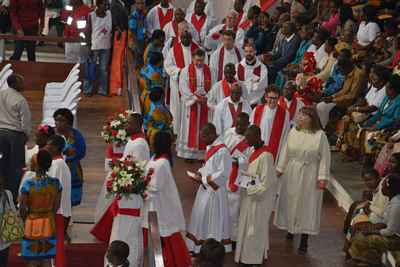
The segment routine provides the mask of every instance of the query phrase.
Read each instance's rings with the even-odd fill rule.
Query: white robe
[[[148,13],[146,17],[146,25],[147,31],[150,35],[150,37],[154,30],[160,29],[160,20],[158,14],[158,8],[161,7],[164,15],[168,12],[166,11],[170,9],[174,10],[174,5],[173,7],[170,3],[168,8],[162,8],[160,4],[159,4],[155,6],[154,6]]]
[[[225,30],[231,30],[235,32],[236,30],[232,28],[226,28],[225,24],[218,24],[211,29],[206,37],[205,44],[204,42],[204,47],[210,50],[215,51],[222,43],[222,32],[224,29],[225,27]],[[214,35],[218,37],[219,38],[215,38]]]
[[[204,11],[206,15],[212,17],[212,18],[216,18],[216,12],[215,14],[216,9],[216,5],[217,1],[215,0],[207,0],[203,2],[207,3]],[[194,12],[194,8],[196,0],[192,0],[189,5],[186,11],[186,14],[190,14]]]
[[[177,37],[177,33],[174,30],[172,21],[170,22],[169,22],[165,25],[164,29],[166,40],[165,38],[166,42],[164,48],[166,47],[170,47],[172,44],[172,40]],[[189,22],[188,24],[189,28],[189,32],[190,32],[192,37],[195,37],[195,34],[196,32],[192,25]]]
[[[209,92],[208,91],[207,98],[207,104],[212,111],[214,111],[216,106],[226,98],[228,96],[225,96],[223,88],[223,80],[221,80],[214,84]],[[235,81],[234,83],[238,83],[242,89],[242,98],[248,102],[248,97],[247,93],[248,91],[244,83],[243,83],[239,81]],[[232,85],[233,84],[229,84],[230,89]]]
[[[185,18],[188,23],[193,27],[195,35],[192,36],[195,41],[201,46],[204,46],[205,44],[206,38],[210,30],[214,27],[215,23],[215,19],[213,17],[207,16],[205,21],[199,33],[198,31],[197,31],[191,19],[193,13],[187,13],[186,17]],[[198,16],[196,15],[195,15],[196,17]]]
[[[283,173],[281,177],[281,188],[276,209],[275,224],[278,228],[286,230],[293,234],[309,234],[314,235],[319,233],[320,227],[320,221],[323,197],[323,191],[317,188],[317,180],[330,180],[330,171],[331,157],[329,144],[325,133],[321,130],[315,133],[300,131],[294,127],[290,132],[286,143],[282,151],[277,170]]]
[[[165,70],[169,77],[170,93],[170,111],[173,117],[173,128],[175,133],[179,133],[180,129],[180,124],[181,116],[180,118],[181,110],[181,102],[179,94],[179,75],[182,69],[177,66],[174,52],[174,48],[169,48],[166,58],[164,62],[164,66]],[[192,58],[191,46],[186,47],[181,44],[183,51],[185,66],[191,64]]]
[[[149,146],[147,142],[144,138],[137,138],[134,140],[129,140],[124,149],[123,158],[129,155],[134,159],[140,161],[148,161],[150,158],[150,151]],[[113,199],[111,198],[107,198],[106,180],[107,180],[108,173],[106,173],[106,177],[104,180],[104,182],[98,198],[97,200],[94,218],[96,224],[102,217],[105,211],[107,210]]]
[[[238,162],[238,172],[237,182],[240,177],[240,173],[246,171],[248,167],[248,158],[252,151],[252,147],[248,147],[243,151],[237,154],[235,147],[246,138],[244,136],[237,133],[234,127],[227,130],[223,136],[224,143],[225,143],[231,153],[232,157],[237,158]],[[227,186],[228,194],[229,212],[231,224],[231,237],[232,241],[237,241],[237,236],[239,224],[240,199],[240,190],[233,192]]]
[[[160,234],[161,237],[168,237],[175,233],[185,231],[186,229],[184,215],[178,190],[171,169],[169,161],[164,158],[156,159],[153,157],[146,166],[147,173],[152,168],[154,171],[147,189],[148,198],[145,199],[143,227],[148,229],[148,211],[156,211],[158,218],[158,222]]]
[[[210,62],[209,65],[214,73],[214,77],[216,77],[218,81],[219,80],[220,80],[218,76],[219,71],[221,71],[222,75],[221,79],[225,78],[224,77],[224,66],[229,63],[233,63],[235,65],[240,62],[243,57],[243,54],[240,48],[238,50],[240,57],[237,56],[236,50],[237,49],[233,48],[230,50],[224,49],[224,55],[222,67],[222,70],[220,70],[220,63],[219,65],[220,54],[223,47],[223,45],[220,45],[217,50],[212,53],[210,58]]]
[[[245,100],[241,99],[242,100],[238,103],[234,103],[231,99],[231,97],[228,97],[224,99],[215,107],[215,109],[213,117],[213,123],[215,126],[217,131],[217,135],[224,134],[226,130],[227,130],[233,126],[233,117],[231,112],[229,106],[230,103],[234,105],[235,110],[237,111],[239,107],[239,103],[242,103],[242,112],[246,113],[250,115],[252,111],[252,110],[249,103]]]
[[[267,259],[269,247],[269,219],[274,206],[277,186],[277,180],[273,157],[271,153],[267,152],[263,152],[253,161],[249,165],[247,172],[250,175],[260,177],[260,183],[255,190],[248,190],[244,188],[241,189],[241,196],[239,225],[238,238],[235,255],[235,261],[246,264],[262,264],[264,259]]]
[[[191,123],[197,124],[198,134],[199,135],[201,130],[200,121],[200,105],[196,101],[197,97],[191,92],[189,82],[189,66],[186,66],[181,72],[179,79],[179,90],[181,94],[181,119],[180,130],[178,136],[177,144],[176,148],[178,157],[189,159],[196,159],[200,160],[204,158],[204,150],[199,150],[199,148],[192,148],[188,147],[189,134],[189,130]],[[196,66],[196,73],[197,89],[195,93],[198,95],[206,96],[207,94],[204,87],[204,78],[203,69],[198,69]],[[190,122],[190,112],[192,105],[197,105],[199,117],[198,115],[197,121]],[[212,120],[211,119],[211,112],[208,113],[208,121]],[[211,76],[211,85],[215,79]]]
[[[296,109],[295,113],[293,117],[290,121],[290,127],[292,127],[296,125],[296,119],[301,109],[305,106],[304,102],[299,99],[297,99],[297,102]],[[284,99],[287,108],[288,110],[292,102],[292,100],[290,101],[285,98]]]
[[[70,170],[68,166],[63,158],[59,159],[53,159],[51,166],[47,174],[51,177],[59,179],[60,183],[62,187],[61,199],[60,206],[57,213],[65,217],[72,217],[71,202],[71,174]]]
[[[245,85],[247,90],[248,90],[247,94],[249,98],[250,104],[254,104],[258,103],[264,94],[265,90],[268,85],[268,71],[264,64],[263,64],[257,59],[256,63],[251,66],[246,64],[246,59],[244,58],[241,62],[244,68],[244,81],[242,81]],[[262,66],[261,67],[260,77],[254,74],[254,69],[258,67],[258,66]],[[236,72],[238,72],[238,64],[236,64]],[[238,80],[238,73],[236,73],[236,77]]]
[[[226,185],[231,170],[232,162],[230,151],[225,147],[221,148],[208,159],[203,167],[198,170],[202,176],[202,184],[198,189],[193,207],[189,225],[188,224],[187,233],[192,235],[198,240],[205,240],[212,237],[218,241],[230,240],[230,223]],[[191,239],[187,238],[188,250],[197,253],[200,251],[200,246],[196,246],[194,242]],[[215,191],[214,191],[207,182],[207,176],[212,176],[211,180],[220,187]],[[214,146],[221,144],[221,142],[218,138],[212,145],[207,147],[207,150]],[[225,248],[226,252],[231,252],[231,245],[226,245]]]
[[[119,208],[130,209],[140,209],[141,211],[140,216],[136,217],[128,215],[123,215],[119,214],[115,217],[114,217],[111,235],[110,238],[110,243],[115,240],[123,241],[128,244],[129,248],[129,254],[128,259],[130,267],[143,267],[143,258],[144,253],[143,244],[143,232],[142,228],[143,216],[142,212],[143,206],[143,200],[141,196],[134,194],[130,194],[129,198],[123,197],[119,202]],[[105,262],[105,266],[107,266],[106,261]]]
[[[260,124],[261,134],[262,139],[266,145],[268,145],[271,137],[272,129],[275,117],[276,112],[277,108],[273,109],[273,110],[266,105],[264,109]],[[280,142],[278,150],[276,157],[276,161],[277,163],[281,150],[285,143],[290,129],[289,114],[286,110],[286,112],[284,126],[282,130],[281,135],[280,137],[273,137],[276,138],[280,138]],[[250,117],[250,122],[254,124],[255,110],[257,109],[254,109]]]

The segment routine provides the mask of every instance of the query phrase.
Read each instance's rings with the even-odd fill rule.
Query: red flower
[[[117,136],[118,132],[116,130],[112,130],[111,133],[113,137]]]
[[[113,172],[111,173],[111,177],[115,178],[117,175],[117,173]]]
[[[113,181],[112,180],[108,180],[106,184],[106,187],[109,189],[111,189],[113,184]]]

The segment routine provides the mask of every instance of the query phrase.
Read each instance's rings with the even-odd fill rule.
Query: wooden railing
[[[147,258],[148,266],[151,267],[164,267],[163,257],[162,253],[161,240],[159,231],[159,227],[157,213],[154,211],[148,213],[149,218],[148,219],[149,223],[148,244]]]
[[[0,34],[0,39],[7,40],[28,41],[42,41],[48,43],[60,43],[70,42],[72,43],[77,42],[81,42],[85,41],[81,38],[71,38],[65,37],[45,36],[32,36],[24,35],[4,34]]]

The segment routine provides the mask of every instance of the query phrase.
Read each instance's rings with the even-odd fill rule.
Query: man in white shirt
[[[158,29],[163,30],[167,23],[173,20],[174,12],[174,7],[171,5],[169,0],[161,0],[159,4],[153,7],[148,13],[146,19],[146,23],[147,31],[150,36],[153,32],[153,31]]]
[[[227,97],[215,107],[213,122],[216,128],[218,135],[222,135],[228,129],[236,126],[238,115],[243,112],[250,115],[252,110],[248,102],[242,98],[242,89],[239,84],[234,84],[231,88],[230,92],[230,96]]]
[[[204,12],[205,8],[205,3],[201,0],[196,0],[194,8],[194,12],[186,14],[186,21],[192,25],[195,30],[195,36],[193,36],[194,40],[199,43],[200,46],[204,46],[206,38],[209,32],[215,24],[215,20],[214,18],[209,16]]]
[[[230,221],[227,198],[227,192],[226,187],[232,164],[231,154],[221,139],[217,136],[215,128],[213,124],[209,123],[202,128],[201,137],[207,146],[207,150],[205,158],[205,163],[204,167],[200,168],[192,179],[200,185],[196,195],[189,224],[187,228],[187,245],[190,252],[199,253],[201,243],[209,238],[213,238],[225,244],[225,252],[231,252],[232,250],[230,235]]]
[[[206,49],[208,49],[214,51],[217,49],[223,40],[223,33],[228,30],[230,30],[234,32],[236,32],[237,28],[237,24],[238,14],[235,10],[231,10],[226,17],[224,23],[216,26],[212,28],[206,38],[205,45]],[[235,41],[236,36],[235,36],[233,41]]]
[[[251,105],[255,105],[259,102],[263,95],[265,90],[268,85],[268,71],[265,65],[257,59],[256,54],[256,49],[253,42],[247,42],[244,46],[244,53],[245,57],[241,62],[236,65],[236,70],[237,80],[243,82],[246,87],[247,91],[248,99]]]
[[[187,65],[191,64],[192,60],[192,54],[198,49],[198,45],[192,41],[192,37],[190,33],[189,25],[186,21],[182,21],[182,22],[178,24],[178,36],[172,44],[172,46],[165,47],[164,49],[170,49],[166,51],[166,58],[164,62],[164,66],[165,70],[169,77],[170,95],[170,110],[173,116],[173,129],[175,134],[178,134],[180,130],[181,116],[180,118],[181,110],[181,102],[179,94],[179,77],[182,70]]]
[[[211,55],[210,60],[210,64],[215,77],[217,77],[217,82],[223,79],[224,66],[229,63],[237,64],[241,61],[242,57],[242,53],[240,49],[234,44],[235,36],[235,32],[231,30],[225,30],[222,34],[222,38],[223,44],[215,51]]]

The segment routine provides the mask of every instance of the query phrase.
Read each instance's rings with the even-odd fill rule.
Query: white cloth
[[[29,150],[27,146],[25,146],[25,163],[28,169],[30,169],[31,163],[31,159],[32,161],[33,156],[39,152],[39,147],[40,146],[36,145],[32,148],[30,149]]]
[[[107,9],[105,17],[100,17],[96,15],[96,11],[91,12],[89,16],[90,16],[92,30],[91,33],[91,50],[109,49],[111,48],[112,28],[112,19],[111,12]]]
[[[214,84],[209,92],[208,91],[207,98],[207,104],[211,110],[215,110],[215,107],[225,99],[227,97],[224,95],[223,84],[223,80],[221,80]],[[237,81],[233,83],[238,83],[242,89],[242,98],[248,102],[248,97],[247,93],[248,91],[244,83],[240,82],[241,81]],[[233,84],[229,84],[230,89],[232,85]]]
[[[196,34],[192,36],[195,41],[199,43],[200,46],[204,46],[206,39],[207,36],[209,32],[215,25],[215,20],[213,17],[207,16],[205,21],[200,31],[198,32],[194,26],[194,24],[192,22],[192,15],[194,15],[197,19],[201,18],[193,13],[188,13],[185,18],[188,23],[191,24],[194,30],[194,34]]]
[[[209,66],[214,73],[214,78],[215,76],[218,80],[219,79],[218,74],[220,70],[222,74],[221,80],[222,79],[224,78],[224,69],[225,65],[229,63],[233,63],[234,65],[238,64],[243,56],[241,49],[236,48],[232,48],[231,50],[225,49],[223,45],[220,45],[216,51],[215,51],[211,54]],[[222,49],[224,49],[224,55],[222,67],[222,70],[218,69],[220,68],[219,60],[220,62],[220,54]],[[239,53],[240,57],[239,58],[236,52],[236,49]]]
[[[132,158],[138,161],[148,161],[150,158],[150,151],[149,146],[147,142],[144,138],[137,138],[134,140],[129,140],[125,147],[124,154],[123,152],[123,157],[126,157],[128,155],[132,156]],[[113,199],[111,198],[107,198],[107,194],[106,183],[109,173],[106,173],[106,177],[104,180],[104,182],[98,198],[97,200],[94,218],[96,224],[102,217],[105,211],[107,210]]]
[[[231,99],[231,97],[227,97],[215,107],[215,109],[213,117],[213,124],[215,125],[217,132],[218,135],[223,134],[227,130],[232,127],[233,127],[233,118],[232,113],[229,107],[231,103],[234,107],[235,111],[237,111],[239,107],[239,103],[243,104],[242,105],[242,110],[240,111],[250,115],[252,111],[252,110],[249,103],[245,100],[241,99],[242,100],[238,103],[234,103]]]
[[[238,47],[243,48],[244,42],[248,28],[246,29],[242,29],[244,28],[239,27],[236,32],[235,45]],[[243,15],[243,17],[246,17],[246,15]]]
[[[169,9],[170,11],[170,9],[174,10],[175,8],[170,3],[168,8],[165,8],[161,7],[161,4],[157,4],[159,5],[154,6],[148,13],[146,17],[146,25],[147,31],[150,35],[152,34],[154,30],[160,29],[160,20],[158,14],[158,8],[161,8],[164,15],[166,15]]]
[[[199,136],[201,128],[200,125],[201,105],[196,102],[197,97],[191,92],[189,84],[189,66],[186,66],[181,72],[179,79],[179,90],[181,94],[181,119],[180,130],[178,134],[177,147],[176,145],[177,153],[178,157],[189,159],[197,159],[201,160],[204,156],[204,151],[197,148],[192,148],[188,147],[189,128],[194,124],[197,125],[198,132],[197,133]],[[207,94],[204,87],[204,77],[203,68],[200,69],[196,67],[196,83],[197,87],[195,93],[198,95],[206,96]],[[198,109],[197,115],[198,113],[197,121],[190,121],[191,105],[196,105]],[[212,120],[211,119],[211,112],[208,113],[208,121]],[[211,85],[215,79],[211,76]]]
[[[329,121],[329,116],[330,112],[336,105],[337,104],[333,103],[319,102],[316,107],[317,113],[319,117],[322,128],[325,128],[327,125]]]
[[[400,215],[400,195],[397,195],[391,199],[386,209],[385,210],[384,223],[386,224],[386,228],[380,230],[381,235],[390,237],[394,235],[395,235],[400,238],[400,219],[399,221]]]
[[[179,75],[182,69],[179,68],[176,63],[176,57],[173,48],[169,48],[166,58],[164,62],[164,66],[165,70],[169,77],[170,93],[170,111],[173,117],[173,128],[175,133],[179,133],[180,127],[181,102],[179,94]],[[191,46],[186,47],[180,43],[183,53],[184,58],[185,66],[191,64],[192,58]]]
[[[283,173],[281,177],[281,186],[276,210],[276,214],[274,223],[278,228],[286,230],[293,234],[309,234],[314,235],[319,233],[320,227],[320,221],[323,197],[323,191],[317,188],[317,181],[322,180],[330,181],[330,173],[331,155],[328,140],[324,132],[320,130],[315,133],[307,131],[299,131],[294,127],[290,132],[285,145],[281,152],[281,156],[279,160],[277,170]]]
[[[208,159],[203,167],[198,170],[202,176],[203,183],[198,189],[193,207],[189,225],[188,224],[187,232],[192,235],[198,240],[205,240],[209,238],[215,238],[217,241],[230,240],[230,223],[226,185],[231,169],[232,161],[229,149],[225,148],[221,148]],[[200,251],[200,246],[196,246],[194,242],[188,238],[187,243],[189,251],[197,253]],[[206,182],[207,176],[211,176],[211,180],[219,186],[219,187],[215,192]],[[222,144],[218,138],[212,145],[207,147],[207,150],[214,146]],[[225,249],[227,253],[231,251],[231,246],[226,244]]]
[[[148,211],[156,211],[158,218],[158,224],[161,237],[167,237],[177,232],[185,231],[186,229],[184,215],[178,190],[172,172],[169,161],[164,158],[156,159],[153,157],[146,166],[146,171],[153,169],[153,173],[147,190],[148,197],[145,201],[143,228],[148,228]]]
[[[379,184],[377,190],[377,192],[373,194],[373,197],[371,202],[369,208],[371,212],[368,216],[370,221],[371,222],[375,224],[379,223],[383,223],[384,219],[384,212],[389,202],[389,198],[382,193],[382,184],[386,180],[382,179]]]
[[[237,182],[240,177],[241,173],[246,171],[248,167],[248,157],[252,151],[252,147],[249,147],[240,153],[236,153],[235,147],[246,138],[242,135],[236,133],[236,128],[233,127],[227,130],[223,136],[224,142],[231,153],[232,156],[238,160],[238,173]],[[228,195],[229,213],[231,225],[231,237],[232,241],[237,241],[237,237],[239,224],[240,198],[240,190],[233,192],[227,187],[228,191]]]
[[[59,180],[62,187],[60,206],[57,213],[65,217],[72,217],[71,198],[71,173],[69,168],[64,159],[60,158],[61,159],[53,159],[51,166],[48,172],[48,175]]]
[[[362,46],[367,46],[373,42],[376,38],[380,31],[379,25],[377,23],[373,22],[366,23],[366,21],[362,21],[359,25],[357,36],[358,43]]]
[[[274,206],[276,194],[277,180],[273,157],[271,153],[267,152],[263,152],[257,159],[250,163],[247,172],[249,175],[260,178],[260,183],[255,190],[241,189],[241,195],[240,212],[238,238],[235,255],[235,261],[246,264],[262,264],[264,259],[267,259],[269,247],[269,219]]]
[[[129,248],[129,254],[128,259],[130,267],[143,267],[143,256],[144,252],[143,245],[143,236],[142,227],[143,215],[136,217],[128,215],[124,215],[118,214],[114,219],[110,239],[110,243],[115,240],[123,241],[128,244]],[[143,200],[141,196],[134,194],[130,194],[129,198],[123,197],[119,202],[119,208],[130,209],[141,209],[142,214]]]
[[[329,55],[325,50],[325,44],[323,44],[317,49],[314,55],[317,65],[317,69],[322,70],[326,64],[328,60],[329,56]]]
[[[365,97],[366,100],[369,106],[374,106],[378,108],[379,108],[382,102],[386,95],[386,90],[385,85],[383,88],[379,89],[378,89],[371,85],[371,87],[366,96]]]
[[[254,104],[258,103],[264,94],[265,90],[268,85],[268,71],[264,64],[261,63],[258,59],[254,65],[250,65],[246,64],[246,60],[247,59],[243,58],[240,64],[244,67],[244,81],[241,81],[245,84],[247,91],[248,99],[250,104]],[[258,66],[262,66],[261,67],[260,77],[254,74],[254,69],[258,67]],[[236,66],[236,78],[238,79],[238,63]]]
[[[270,108],[266,105],[264,108],[263,114],[261,118],[260,128],[261,130],[261,135],[262,139],[266,145],[268,145],[270,141],[272,130],[277,108],[273,109]],[[290,129],[289,114],[286,110],[284,125],[280,137],[276,136],[272,137],[273,138],[279,138],[279,146],[278,151],[276,157],[276,162],[278,162],[279,156],[281,152],[283,146],[285,145],[288,134]],[[254,109],[250,117],[250,121],[253,125],[254,122],[255,114],[255,109]]]

